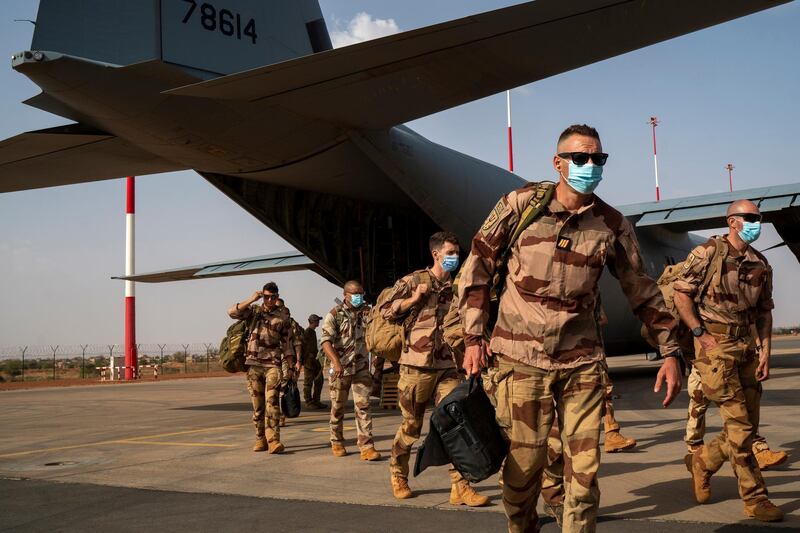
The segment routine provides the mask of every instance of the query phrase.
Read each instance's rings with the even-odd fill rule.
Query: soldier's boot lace
[[[451,492],[449,502],[453,505],[466,505],[470,507],[478,507],[487,505],[489,502],[489,498],[476,492],[469,484],[466,480],[461,480],[451,485]]]
[[[700,444],[687,445],[687,449],[689,454],[693,454],[701,449],[703,445],[702,441]]]
[[[406,478],[392,474],[391,479],[391,485],[393,494],[396,499],[407,499],[412,497],[412,492],[410,489]]]
[[[266,440],[264,437],[258,437],[255,442],[252,448],[254,452],[262,452],[266,450],[267,449],[267,445]]]
[[[332,454],[337,457],[343,457],[347,455],[347,452],[345,448],[341,443],[335,442],[331,444],[331,446]]]
[[[360,456],[361,460],[368,461],[376,461],[381,459],[381,455],[373,446],[363,448],[360,452]]]
[[[280,454],[285,450],[285,446],[281,442],[276,440],[277,441],[272,441],[268,443],[268,450],[270,454]]]
[[[763,500],[751,505],[745,504],[744,509],[745,516],[751,517],[761,521],[772,522],[782,521],[784,517],[783,511],[768,500]]]
[[[788,453],[781,451],[775,452],[770,449],[767,443],[762,441],[753,444],[753,452],[758,463],[759,469],[763,471],[781,464],[785,462],[788,458]]]
[[[699,458],[699,453],[687,454],[685,457],[685,464],[692,476],[693,491],[697,502],[703,504],[708,502],[711,494],[710,487],[710,481],[713,473],[704,469]]]
[[[563,504],[557,504],[551,505],[546,502],[543,502],[543,507],[546,514],[551,517],[554,518],[558,526],[561,527],[563,519]]]
[[[614,453],[630,449],[636,446],[636,440],[624,436],[618,431],[610,431],[605,433],[605,437],[604,448],[606,453]]]

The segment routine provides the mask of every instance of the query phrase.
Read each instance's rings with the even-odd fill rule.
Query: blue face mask
[[[761,222],[748,222],[744,221],[743,224],[743,228],[737,233],[740,237],[745,243],[750,244],[754,242],[759,238],[761,229]]]
[[[364,298],[362,294],[351,294],[350,301],[351,305],[356,308],[360,307],[364,302]]]
[[[569,173],[566,180],[570,187],[580,194],[591,194],[599,184],[602,178],[603,167],[587,163],[580,167],[571,161],[569,163]]]
[[[459,265],[459,255],[445,255],[441,263],[443,268],[447,272],[452,272],[456,271]]]

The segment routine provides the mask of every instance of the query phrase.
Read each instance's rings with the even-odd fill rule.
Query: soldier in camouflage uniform
[[[364,301],[364,289],[359,281],[348,281],[344,287],[344,302],[333,308],[326,316],[323,323],[321,341],[323,349],[331,362],[332,373],[330,381],[331,412],[330,421],[330,439],[333,456],[342,457],[347,454],[343,441],[343,424],[345,405],[350,391],[352,388],[357,432],[357,442],[362,460],[377,461],[381,456],[374,447],[369,397],[372,385],[365,337],[365,323],[369,310]]]
[[[769,501],[766,487],[752,450],[752,440],[758,426],[762,388],[761,382],[769,378],[773,300],[772,295],[772,271],[765,257],[749,245],[759,236],[761,215],[756,205],[748,200],[738,200],[729,206],[727,213],[728,234],[721,238],[713,238],[693,250],[684,262],[679,277],[673,282],[675,307],[695,338],[695,358],[693,362],[699,375],[703,396],[718,405],[724,422],[723,432],[715,439],[686,457],[687,467],[692,474],[694,494],[700,504],[710,499],[710,479],[726,461],[730,461],[737,479],[746,515],[764,521],[780,521],[784,513]],[[719,245],[724,252],[722,263],[703,293],[697,294]],[[761,353],[757,353],[753,325],[761,342]]]
[[[304,371],[304,400],[307,407],[315,409],[325,409],[327,406],[321,402],[321,392],[324,379],[322,371],[322,366],[317,357],[318,351],[317,339],[315,329],[320,326],[321,317],[315,314],[311,314],[308,318],[309,327],[304,330],[303,335],[303,356],[302,364]]]
[[[284,346],[284,353],[281,365],[282,377],[280,385],[279,403],[290,380],[296,381],[300,371],[302,358],[303,340],[303,328],[291,317],[291,313],[283,299],[279,298],[278,305],[285,313],[291,324],[292,335],[291,340],[286,342]],[[279,425],[282,427],[286,426],[286,419],[282,412],[279,419]]]
[[[291,326],[287,314],[276,304],[279,298],[277,285],[270,281],[262,289],[246,300],[236,304],[227,311],[231,318],[239,320],[249,319],[253,313],[258,313],[258,320],[248,340],[246,351],[247,378],[248,388],[253,407],[253,420],[256,432],[256,441],[252,451],[258,452],[267,449],[273,454],[283,452],[284,446],[280,441],[279,416],[279,390],[281,379],[281,365],[285,344],[293,342]],[[260,298],[264,298],[261,306],[254,305]]]
[[[432,267],[411,273],[397,281],[380,313],[388,320],[407,324],[405,344],[399,360],[400,376],[398,384],[399,404],[403,421],[394,439],[390,464],[391,483],[394,496],[399,499],[411,498],[412,494],[407,484],[411,448],[420,435],[428,402],[433,398],[436,405],[464,379],[456,366],[452,350],[443,337],[443,320],[454,298],[450,274],[458,268],[459,243],[456,236],[448,232],[439,232],[430,237],[429,244],[434,263]],[[451,487],[450,503],[455,505],[482,506],[488,504],[488,498],[477,493],[452,465],[450,469]]]
[[[582,125],[569,127],[561,134],[553,164],[560,177],[552,200],[512,244],[508,258],[504,290],[500,296],[499,315],[488,346],[482,337],[489,318],[491,284],[499,254],[505,250],[525,208],[543,189],[532,183],[501,198],[473,240],[470,255],[460,274],[460,310],[465,329],[465,369],[474,375],[484,366],[489,348],[499,360],[497,379],[497,419],[510,438],[510,452],[503,467],[503,499],[510,532],[539,531],[536,504],[541,486],[542,472],[547,463],[547,439],[556,411],[564,453],[564,531],[595,531],[599,496],[597,473],[600,459],[599,436],[604,400],[603,360],[604,351],[599,324],[598,280],[605,266],[618,279],[633,309],[658,341],[665,359],[655,385],[659,391],[666,379],[668,391],[663,405],[668,405],[680,390],[679,348],[675,337],[676,321],[666,309],[659,287],[645,273],[633,228],[624,216],[593,194],[606,159],[596,129]]]

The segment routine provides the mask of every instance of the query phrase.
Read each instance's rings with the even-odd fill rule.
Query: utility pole
[[[729,163],[724,167],[728,170],[729,176],[729,188],[730,192],[733,192],[732,179],[732,172],[735,167],[730,163]]]
[[[657,156],[656,133],[656,126],[660,123],[656,116],[651,116],[648,122],[652,127],[653,150],[654,156],[655,181],[656,199],[657,202],[660,201],[660,192],[658,172]]]

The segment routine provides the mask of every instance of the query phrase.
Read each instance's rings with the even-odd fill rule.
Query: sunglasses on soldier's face
[[[263,297],[264,301],[265,300],[277,301],[279,299],[279,295],[277,294],[264,294]]]
[[[762,218],[762,214],[752,213],[736,213],[729,216],[744,218],[743,219],[747,222],[753,223],[757,222],[761,222]]]
[[[579,166],[583,166],[591,159],[594,165],[599,166],[605,166],[608,157],[608,153],[597,153],[575,152],[564,152],[556,154],[563,159],[571,159],[573,163]]]

